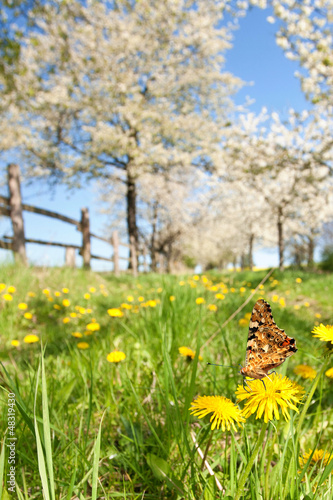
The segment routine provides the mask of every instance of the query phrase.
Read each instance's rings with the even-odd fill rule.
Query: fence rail
[[[110,239],[95,234],[90,232],[90,221],[88,208],[81,208],[81,220],[76,220],[59,213],[45,209],[22,203],[20,184],[20,173],[18,165],[11,163],[8,167],[8,184],[10,197],[0,196],[0,214],[11,218],[13,230],[13,236],[4,236],[0,240],[0,248],[13,251],[15,258],[25,263],[27,262],[25,243],[31,243],[49,246],[54,246],[66,248],[65,262],[67,266],[75,267],[75,251],[78,250],[83,259],[83,264],[85,268],[90,268],[90,263],[91,259],[103,260],[109,262],[113,262],[115,275],[120,275],[120,270],[119,261],[124,260],[131,263],[132,274],[136,276],[138,272],[138,259],[134,237],[130,237],[130,244],[122,243],[119,239],[118,232],[114,231]],[[25,232],[23,216],[23,211],[31,212],[42,215],[68,223],[75,226],[77,230],[82,233],[82,242],[81,246],[77,245],[30,238],[25,237]],[[91,254],[91,238],[95,238],[108,244],[113,247],[113,254],[110,258]],[[130,249],[130,258],[119,256],[119,247],[122,246]],[[148,271],[147,252],[144,247],[142,251],[144,271]]]

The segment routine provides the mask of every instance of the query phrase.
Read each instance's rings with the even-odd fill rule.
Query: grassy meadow
[[[0,459],[0,497],[24,499],[201,499],[333,499],[333,391],[333,364],[328,343],[313,337],[314,326],[333,324],[333,276],[296,270],[276,271],[260,286],[268,271],[215,273],[196,276],[143,275],[135,279],[128,275],[120,277],[70,269],[26,269],[7,265],[1,268],[0,319],[1,434],[3,438]],[[296,339],[298,351],[276,370],[288,380],[272,374],[272,383],[253,382],[253,391],[243,392],[239,364],[244,364],[250,312],[259,297],[269,301],[277,325]],[[200,401],[206,416],[192,415],[189,410],[194,400]],[[276,410],[270,417],[267,405],[266,389],[271,391]],[[231,316],[258,287],[249,302],[233,317]],[[248,401],[250,417],[240,412]],[[333,337],[333,330],[325,328],[326,335]],[[233,366],[208,366],[207,362]]]

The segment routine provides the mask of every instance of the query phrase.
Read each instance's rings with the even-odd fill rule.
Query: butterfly
[[[286,335],[285,331],[279,328],[274,321],[270,305],[264,299],[259,299],[254,306],[250,320],[245,362],[245,366],[240,371],[244,378],[244,382],[246,383],[245,377],[261,380],[269,375],[269,370],[273,370],[284,362],[289,357],[297,352],[296,343],[295,339]]]

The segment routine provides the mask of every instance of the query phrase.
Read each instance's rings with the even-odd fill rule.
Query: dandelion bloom
[[[264,384],[261,380],[247,381],[249,388],[247,390],[242,386],[238,386],[236,393],[239,401],[246,400],[245,406],[242,413],[246,418],[257,411],[256,419],[260,419],[264,415],[265,424],[274,417],[279,420],[279,408],[281,408],[283,416],[286,420],[290,419],[288,408],[298,411],[296,404],[300,402],[301,396],[299,389],[291,380],[281,375],[272,374],[268,377],[265,377]]]
[[[310,303],[308,302],[304,302],[304,306],[306,307],[310,307]]]
[[[279,299],[278,295],[273,295],[272,298],[272,302],[277,302]]]
[[[169,299],[171,302],[175,301],[176,297],[172,295],[169,297]]]
[[[162,289],[164,288],[160,287],[158,288],[157,289],[157,293],[160,293],[164,290]]]
[[[318,338],[322,341],[327,342],[331,342],[333,345],[333,326],[329,325],[323,326],[325,325],[321,324],[318,326],[314,327],[313,331],[312,329],[313,336]]]
[[[143,296],[139,296],[138,299],[139,302],[143,302],[144,301],[144,297]]]
[[[78,348],[84,350],[89,348],[89,344],[86,342],[79,342],[77,345]]]
[[[183,346],[179,348],[179,352],[182,356],[187,358],[189,360],[193,360],[195,356],[196,352],[189,348],[184,346]],[[198,357],[199,360],[203,360],[202,356],[200,354]]]
[[[203,304],[205,303],[205,299],[202,297],[198,297],[196,300],[196,304],[199,305]]]
[[[230,292],[234,293],[236,291],[235,288],[231,287],[233,288],[230,288]]]
[[[149,300],[147,303],[149,307],[153,307],[152,308],[156,307],[157,303],[157,301],[155,300]]]
[[[96,288],[94,287],[90,287],[89,290],[89,292],[94,293],[96,292]]]
[[[11,343],[12,346],[17,347],[21,344],[20,343],[18,340],[12,340]]]
[[[66,294],[69,293],[69,289],[68,288],[64,288],[63,287],[62,292]]]
[[[297,277],[295,281],[297,282],[295,283],[302,283],[302,279],[299,277]]]
[[[61,310],[61,306],[58,304],[54,304],[53,308],[57,310]]]
[[[91,332],[98,331],[100,330],[100,324],[96,322],[92,322],[86,325],[86,329]]]
[[[319,319],[320,317],[321,319],[321,314],[320,313],[316,313],[315,316],[315,317]]]
[[[31,334],[29,334],[25,336],[23,340],[26,343],[34,343],[39,341],[39,337],[37,335]]]
[[[307,365],[298,365],[293,370],[295,374],[300,376],[304,379],[311,379],[311,380],[315,378],[317,374],[316,370],[315,370],[311,367]]]
[[[22,302],[23,303],[19,303],[18,306],[18,308],[21,310],[25,310],[29,307],[28,306],[27,304]]]
[[[180,281],[179,284],[179,286],[184,286],[185,284],[185,282],[184,281]]]
[[[82,333],[78,332],[73,332],[72,335],[73,336],[76,338],[81,338],[83,337]]]
[[[129,302],[133,302],[134,301],[134,297],[132,295],[128,295],[130,296],[127,296],[127,301]]]
[[[1,292],[6,288],[6,284],[4,283],[0,283],[0,292]]]
[[[133,306],[132,304],[122,303],[120,307],[123,309],[131,310]]]
[[[12,294],[16,292],[16,288],[13,286],[9,286],[7,290],[8,293]]]
[[[211,427],[212,430],[221,428],[224,432],[227,428],[229,432],[231,427],[236,431],[235,423],[239,425],[246,420],[241,411],[230,399],[220,396],[200,396],[191,403],[191,409],[190,407],[191,414],[198,416],[198,418],[202,418],[212,412],[212,416],[210,417]]]
[[[54,294],[56,297],[60,297],[61,296],[61,292],[57,291],[55,291]]]
[[[83,297],[85,298],[83,299],[89,300],[91,297],[90,293],[85,293]]]
[[[312,457],[310,461],[310,466],[321,465],[326,466],[332,460],[333,456],[329,453],[321,449],[316,449],[313,453]],[[313,450],[309,449],[309,452],[302,455],[299,460],[301,466],[305,466],[312,453]]]
[[[121,317],[125,314],[118,308],[112,308],[107,310],[108,314],[112,317]]]
[[[222,300],[226,297],[221,293],[217,293],[215,296],[216,299],[218,299]]]
[[[241,318],[239,321],[239,326],[247,326],[248,324],[248,320],[245,318]]]
[[[240,289],[240,293],[243,293],[247,290],[246,289],[245,287],[241,287]]]
[[[113,351],[107,355],[107,361],[111,362],[112,363],[118,363],[126,358],[126,354],[120,351]]]
[[[62,321],[63,321],[64,324],[66,324],[70,322],[70,318],[68,317],[64,317]]]
[[[285,307],[286,303],[285,304],[285,300],[282,296],[279,300],[279,304],[283,307]]]
[[[252,313],[249,312],[244,315],[244,320],[245,318],[248,322],[250,320]]]
[[[76,318],[77,317],[77,313],[73,312],[71,312],[70,315],[71,318]]]
[[[217,307],[215,304],[209,304],[208,306],[208,310],[215,312],[216,312],[218,308]]]
[[[208,289],[213,292],[217,292],[218,291],[218,287],[215,285],[212,286]]]
[[[325,374],[326,376],[333,379],[333,367],[332,367],[326,371]]]
[[[28,312],[24,313],[24,318],[29,320],[32,319],[33,315],[31,314],[33,313]]]
[[[37,295],[33,292],[29,291],[28,293],[28,297],[31,297],[32,298],[36,296]]]
[[[68,299],[64,299],[62,302],[62,303],[64,307],[68,307],[70,305],[70,301]]]
[[[295,310],[299,310],[300,309],[300,305],[296,304],[295,303],[294,308]]]
[[[3,294],[3,299],[6,301],[12,301],[13,299],[12,295],[8,293],[4,293],[6,294]]]
[[[44,289],[43,288],[42,293],[47,296],[50,295],[50,291],[48,289]]]

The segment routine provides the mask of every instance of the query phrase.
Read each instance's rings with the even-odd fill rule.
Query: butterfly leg
[[[246,378],[243,378],[243,387],[245,391],[249,393],[252,392],[251,388],[248,384]],[[247,379],[250,381],[254,381],[256,379]],[[246,385],[250,390],[249,392],[246,387]]]

